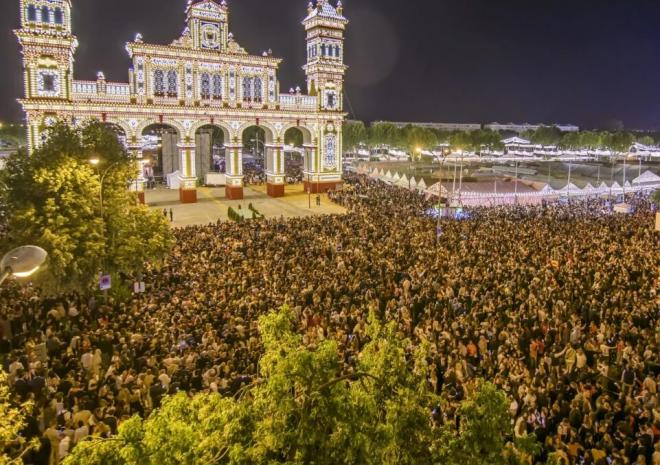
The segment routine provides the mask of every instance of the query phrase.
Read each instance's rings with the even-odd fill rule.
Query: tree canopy
[[[8,247],[30,244],[41,246],[49,255],[46,269],[36,277],[37,283],[46,293],[73,290],[88,290],[98,279],[100,273],[118,273],[133,275],[141,271],[147,261],[156,262],[165,257],[173,241],[168,225],[161,216],[138,204],[136,195],[127,189],[135,181],[137,169],[135,162],[118,140],[116,133],[100,122],[92,122],[81,128],[73,128],[60,122],[50,129],[47,141],[30,155],[20,153],[8,158],[5,170],[0,173],[0,194],[7,210]],[[99,160],[96,167],[90,163],[90,158]]]
[[[461,406],[461,427],[457,430],[454,424],[443,424],[440,414],[434,414],[445,401],[430,390],[427,380],[426,347],[411,353],[409,341],[399,337],[395,323],[383,325],[372,314],[367,331],[369,342],[355,358],[354,369],[345,372],[336,340],[325,340],[314,347],[308,347],[294,330],[294,315],[288,308],[260,318],[259,324],[265,352],[260,362],[260,378],[246,381],[236,398],[225,398],[218,394],[200,394],[191,399],[182,393],[169,398],[146,420],[135,417],[120,426],[118,437],[111,439],[94,439],[81,443],[65,461],[65,465],[88,465],[101,463],[114,465],[247,464],[335,465],[340,464],[388,465],[497,464],[523,463],[523,452],[533,450],[533,436],[520,450],[508,443],[512,430],[506,397],[491,384],[479,382],[470,396]]]

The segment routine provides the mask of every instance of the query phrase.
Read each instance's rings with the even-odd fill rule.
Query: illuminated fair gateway
[[[186,26],[180,38],[168,45],[148,44],[139,33],[125,47],[132,61],[127,83],[108,82],[100,71],[95,82],[74,80],[74,56],[78,43],[71,29],[72,0],[21,0],[21,28],[15,32],[22,47],[24,70],[25,98],[20,100],[26,115],[28,127],[28,146],[31,151],[42,142],[44,129],[60,118],[75,125],[92,118],[117,126],[125,135],[128,148],[139,160],[143,158],[143,136],[152,133],[149,128],[168,128],[162,139],[163,176],[179,172],[180,200],[185,203],[196,202],[196,182],[209,171],[211,155],[207,144],[201,143],[211,130],[222,134],[226,172],[226,196],[231,199],[243,199],[243,132],[256,125],[265,131],[265,168],[269,195],[276,197],[284,194],[285,176],[284,136],[292,127],[302,132],[305,185],[313,192],[326,191],[341,184],[342,155],[343,81],[346,69],[344,62],[344,33],[348,20],[344,17],[341,1],[335,6],[324,0],[309,4],[307,16],[302,22],[307,33],[307,62],[304,67],[309,95],[304,95],[298,90],[280,94],[277,72],[281,60],[266,51],[261,55],[250,55],[236,42],[228,27],[229,10],[225,1],[189,0],[186,10]],[[144,170],[141,163],[135,188],[143,201]]]

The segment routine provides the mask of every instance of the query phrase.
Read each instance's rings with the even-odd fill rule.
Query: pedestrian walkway
[[[175,227],[180,227],[192,225],[202,225],[222,221],[228,221],[228,209],[231,205],[236,211],[240,205],[242,210],[247,210],[250,202],[253,207],[267,218],[287,218],[329,214],[343,214],[347,211],[342,207],[331,202],[325,194],[321,195],[321,206],[316,206],[316,195],[308,196],[302,184],[287,186],[285,196],[280,198],[271,198],[266,195],[266,186],[249,186],[244,189],[244,199],[232,201],[225,199],[224,188],[216,188],[200,187],[197,192],[198,202],[193,204],[180,204],[179,199],[179,194],[178,190],[160,189],[147,191],[145,197],[148,206],[157,211],[167,210],[168,217],[171,208],[174,220],[171,224]]]

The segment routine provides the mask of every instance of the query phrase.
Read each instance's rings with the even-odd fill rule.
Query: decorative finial
[[[102,71],[98,71],[97,74],[97,80],[101,81],[105,81],[106,78],[105,77],[104,73]]]
[[[138,43],[142,43],[143,41],[143,35],[140,33],[136,33],[134,40],[134,42]]]
[[[339,15],[340,13],[340,16],[343,12],[343,4],[341,0],[338,0],[337,4],[337,8],[336,9]]]
[[[312,1],[311,0],[308,4],[308,13],[312,13],[312,12],[314,9],[314,5]]]

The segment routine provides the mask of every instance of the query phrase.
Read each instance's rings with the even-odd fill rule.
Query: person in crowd
[[[429,388],[440,394],[443,404],[428,415],[455,424],[459,405],[479,377],[492,381],[508,395],[515,437],[534,432],[543,447],[537,463],[545,463],[551,453],[568,465],[658,464],[660,431],[658,329],[660,274],[658,246],[648,199],[637,195],[628,200],[636,206],[633,216],[615,216],[599,199],[570,203],[471,209],[466,220],[441,219],[442,237],[436,240],[437,220],[428,215],[436,200],[362,176],[348,175],[344,189],[329,193],[330,200],[346,207],[348,214],[236,223],[224,222],[175,230],[176,244],[165,266],[145,272],[147,291],[125,302],[103,301],[76,294],[40,299],[31,287],[7,286],[0,294],[0,334],[3,362],[16,402],[32,400],[35,405],[24,434],[49,444],[50,464],[55,464],[87,437],[112,437],[121,423],[135,414],[147,417],[168,394],[210,392],[232,396],[258,376],[258,361],[262,353],[257,318],[286,304],[296,312],[298,330],[311,348],[323,339],[335,338],[344,352],[345,370],[351,370],[355,355],[368,340],[366,328],[369,314],[396,323],[400,336],[428,347]]]

